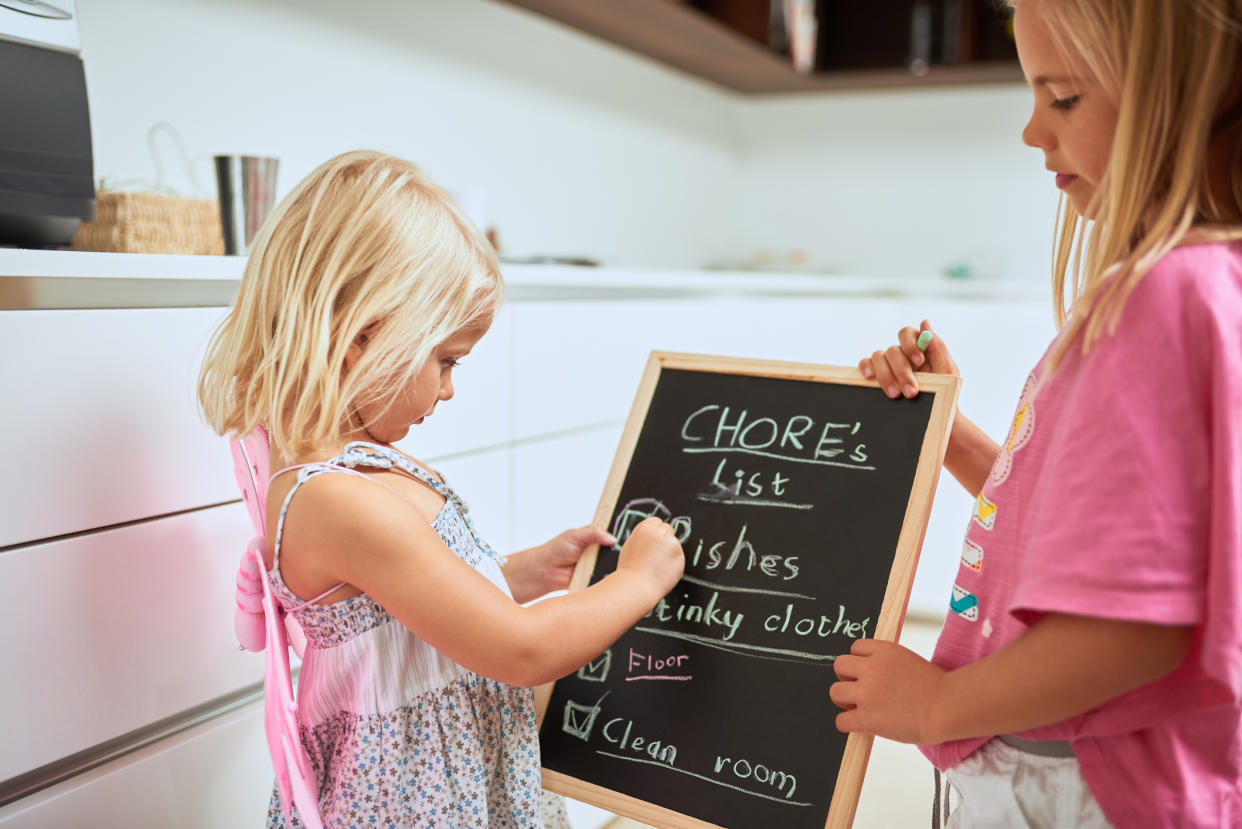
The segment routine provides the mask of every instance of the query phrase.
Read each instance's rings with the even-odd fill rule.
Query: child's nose
[[[451,377],[446,377],[441,384],[439,398],[440,400],[445,401],[450,400],[454,395],[454,388],[452,382]]]
[[[1023,143],[1029,146],[1046,150],[1051,148],[1051,137],[1048,131],[1040,126],[1037,122],[1037,118],[1033,115],[1028,121],[1022,131],[1021,136]]]

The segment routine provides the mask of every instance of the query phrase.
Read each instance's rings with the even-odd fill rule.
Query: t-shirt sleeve
[[[1130,296],[1119,329],[1099,339],[1089,354],[1068,356],[1050,382],[1060,383],[1040,484],[1032,490],[1017,588],[1010,611],[1026,623],[1053,612],[1173,625],[1197,625],[1204,620],[1212,485],[1210,414],[1202,342],[1187,329],[1197,323],[1176,289],[1178,281],[1152,272]]]

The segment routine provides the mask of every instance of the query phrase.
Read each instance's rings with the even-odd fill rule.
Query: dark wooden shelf
[[[749,94],[762,94],[952,84],[1022,82],[1023,76],[1016,61],[932,65],[924,75],[919,76],[902,67],[880,69],[842,70],[804,75],[796,73],[786,58],[718,22],[697,9],[673,0],[500,0],[551,19],[733,91]]]

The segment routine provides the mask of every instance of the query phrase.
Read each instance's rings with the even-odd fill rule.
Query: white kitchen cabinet
[[[224,312],[210,308],[0,311],[0,387],[5,390],[5,405],[0,408],[0,455],[7,459],[10,472],[0,477],[0,547],[136,520],[232,500],[237,497],[227,443],[212,433],[199,417],[194,389],[207,339]]]
[[[513,449],[513,471],[514,483],[511,494],[514,548],[521,549],[541,543],[566,529],[591,523],[607,480],[623,427],[623,422],[615,421],[611,424],[561,437],[520,444]]]
[[[514,391],[514,437],[518,439],[551,434],[626,417],[650,350],[693,351],[710,317],[702,312],[697,302],[682,299],[662,300],[535,302],[514,305],[513,387]]]
[[[522,303],[514,307],[514,436],[518,438],[554,433],[627,416],[650,351],[661,350],[851,366],[894,335],[905,315],[904,303],[895,298],[846,295],[729,297],[710,296],[686,298]]]
[[[0,683],[0,710],[5,712],[3,749],[0,753],[1,781],[242,689],[263,678],[263,655],[240,652],[233,634],[234,581],[237,565],[252,530],[240,502],[163,519],[7,551],[0,555],[0,604],[9,612]]]
[[[262,679],[263,656],[239,652],[232,634],[234,572],[251,530],[236,489],[228,447],[199,420],[194,387],[204,347],[223,307],[45,310],[0,310],[0,380],[8,392],[0,426],[0,448],[12,462],[0,482],[0,599],[12,611],[0,682],[0,705],[8,712],[0,758],[0,782],[223,698]],[[833,278],[509,267],[510,298],[487,335],[454,373],[455,395],[400,445],[444,474],[463,496],[483,537],[503,554],[541,543],[567,528],[592,522],[650,350],[666,350],[854,366],[862,356],[891,342],[898,328],[928,317],[952,348],[964,375],[961,408],[1001,440],[1025,376],[1051,335],[1050,311],[1043,295],[997,295],[987,285],[940,288]],[[272,779],[258,705],[216,714],[204,723],[145,747],[133,742],[121,757],[0,808],[0,827],[97,826],[233,827],[261,820]],[[971,499],[943,473],[909,607],[915,615],[943,618]],[[44,252],[7,252],[3,272],[32,280],[62,277],[61,262],[104,294],[129,259]],[[199,282],[213,279],[210,257],[135,257],[136,273],[163,284],[182,267]],[[611,815],[583,804],[570,804],[577,829],[597,829]],[[236,278],[236,263],[224,258],[222,277]]]
[[[226,829],[261,825],[275,780],[267,751],[262,703],[253,703],[148,746],[6,806],[0,808],[0,829],[69,829],[79,827],[94,829]]]

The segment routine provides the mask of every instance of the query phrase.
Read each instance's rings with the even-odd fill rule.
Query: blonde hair
[[[205,419],[216,432],[246,436],[261,424],[274,445],[293,458],[333,446],[346,433],[355,407],[384,400],[415,375],[439,343],[470,323],[489,317],[499,302],[503,283],[492,248],[448,196],[412,163],[370,150],[337,155],[313,171],[276,207],[254,240],[236,301],[210,342],[198,381],[198,398]],[[365,341],[365,347],[346,372],[346,353],[352,343]]]
[[[1043,21],[1060,39],[1068,59],[1087,71],[1118,104],[1118,118],[1108,164],[1089,209],[1094,221],[1090,230],[1061,195],[1052,269],[1055,319],[1062,333],[1048,364],[1053,371],[1075,341],[1085,354],[1100,337],[1115,330],[1129,295],[1159,259],[1180,243],[1242,239],[1242,0],[1021,0],[1038,4]],[[1214,161],[1209,155],[1226,147],[1228,156]]]

